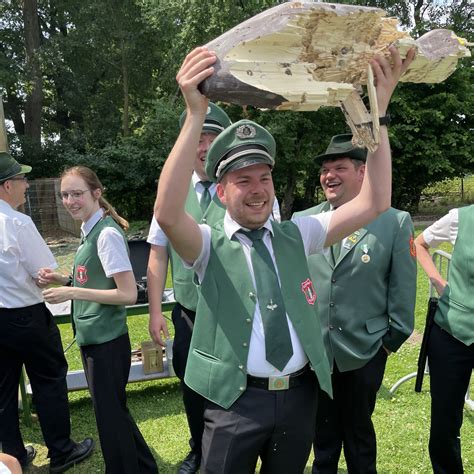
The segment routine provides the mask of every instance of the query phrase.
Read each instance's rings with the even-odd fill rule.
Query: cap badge
[[[236,136],[241,139],[250,139],[255,137],[256,135],[256,128],[251,125],[246,124],[239,126],[236,130]]]

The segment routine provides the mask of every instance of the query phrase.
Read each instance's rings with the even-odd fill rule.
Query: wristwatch
[[[386,126],[390,125],[391,119],[391,117],[389,113],[388,112],[385,116],[381,117],[379,117],[379,124],[382,126]]]

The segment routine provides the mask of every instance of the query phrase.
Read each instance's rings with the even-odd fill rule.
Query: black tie
[[[262,239],[264,235],[265,229],[248,231],[239,231],[250,239],[253,245],[250,251],[257,292],[257,297],[262,318],[265,337],[265,346],[266,360],[279,370],[282,371],[290,359],[293,354],[291,339],[286,316],[286,312],[277,274],[270,253],[267,248]]]

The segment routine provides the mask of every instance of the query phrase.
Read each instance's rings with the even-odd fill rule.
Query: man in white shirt
[[[189,442],[191,450],[178,468],[178,474],[193,474],[198,471],[201,461],[201,442],[204,425],[204,399],[186,385],[183,381],[195,317],[197,298],[197,289],[193,282],[193,273],[184,268],[180,259],[169,245],[167,237],[153,217],[147,241],[151,244],[147,273],[150,318],[149,325],[149,332],[154,341],[165,346],[161,333],[168,337],[167,325],[161,309],[161,302],[167,276],[168,260],[171,265],[173,280],[174,294],[176,302],[172,312],[172,318],[174,329],[173,354],[173,370],[181,381],[183,403],[191,436]],[[211,224],[222,220],[225,210],[215,194],[215,184],[210,181],[204,170],[205,160],[208,150],[214,140],[231,122],[225,111],[215,104],[210,103],[207,110],[198,145],[195,152],[194,167],[191,186],[189,186],[186,211],[199,222],[207,222]],[[186,115],[184,110],[179,121],[181,127],[184,123]]]
[[[0,267],[0,373],[0,445],[3,451],[17,458],[23,468],[33,461],[36,453],[33,446],[24,446],[19,427],[17,394],[22,366],[25,365],[33,390],[34,399],[44,439],[49,451],[51,473],[63,472],[76,463],[91,455],[94,441],[90,437],[77,444],[70,437],[70,421],[66,382],[67,364],[63,352],[60,334],[51,314],[44,304],[38,281],[38,270],[43,267],[57,268],[55,259],[30,218],[15,210],[24,203],[28,184],[25,174],[31,172],[31,167],[19,164],[7,152],[0,152]]]
[[[202,46],[189,53],[176,77],[187,103],[187,119],[161,173],[155,209],[155,217],[183,261],[195,270],[201,290],[185,378],[187,384],[207,398],[201,471],[206,474],[254,472],[258,456],[262,459],[262,473],[303,472],[311,446],[317,404],[316,391],[318,382],[326,392],[331,393],[328,362],[324,352],[320,327],[314,309],[316,297],[306,264],[306,255],[317,252],[355,231],[389,207],[391,190],[391,162],[387,130],[381,126],[381,143],[378,150],[368,157],[367,170],[360,194],[350,202],[325,215],[304,217],[281,224],[270,222],[274,193],[271,171],[274,165],[275,145],[273,137],[262,126],[245,120],[232,125],[217,137],[206,156],[206,172],[217,184],[218,196],[227,209],[223,225],[217,228],[198,223],[185,212],[186,190],[191,179],[193,155],[189,152],[197,147],[208,101],[198,90],[199,83],[213,73],[216,55]],[[413,58],[413,50],[403,63],[396,49],[391,48],[393,67],[385,57],[370,61],[377,80],[377,97],[380,115],[384,115],[394,88]],[[278,337],[285,332],[280,354],[267,330]],[[270,277],[272,282],[269,288],[263,288]],[[279,330],[274,332],[274,322]]]

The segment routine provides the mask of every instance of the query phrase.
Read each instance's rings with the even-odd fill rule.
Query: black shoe
[[[197,473],[200,467],[201,461],[201,454],[191,451],[186,457],[180,466],[177,474],[193,474]]]
[[[55,460],[51,460],[50,465],[50,473],[55,474],[64,472],[77,463],[85,459],[91,455],[94,447],[94,442],[92,438],[85,438],[82,442],[76,443],[70,454],[64,457]]]
[[[26,447],[25,445],[26,453],[25,457],[21,460],[19,460],[20,464],[23,469],[32,463],[36,455],[36,451],[34,447],[31,445],[27,445]]]

